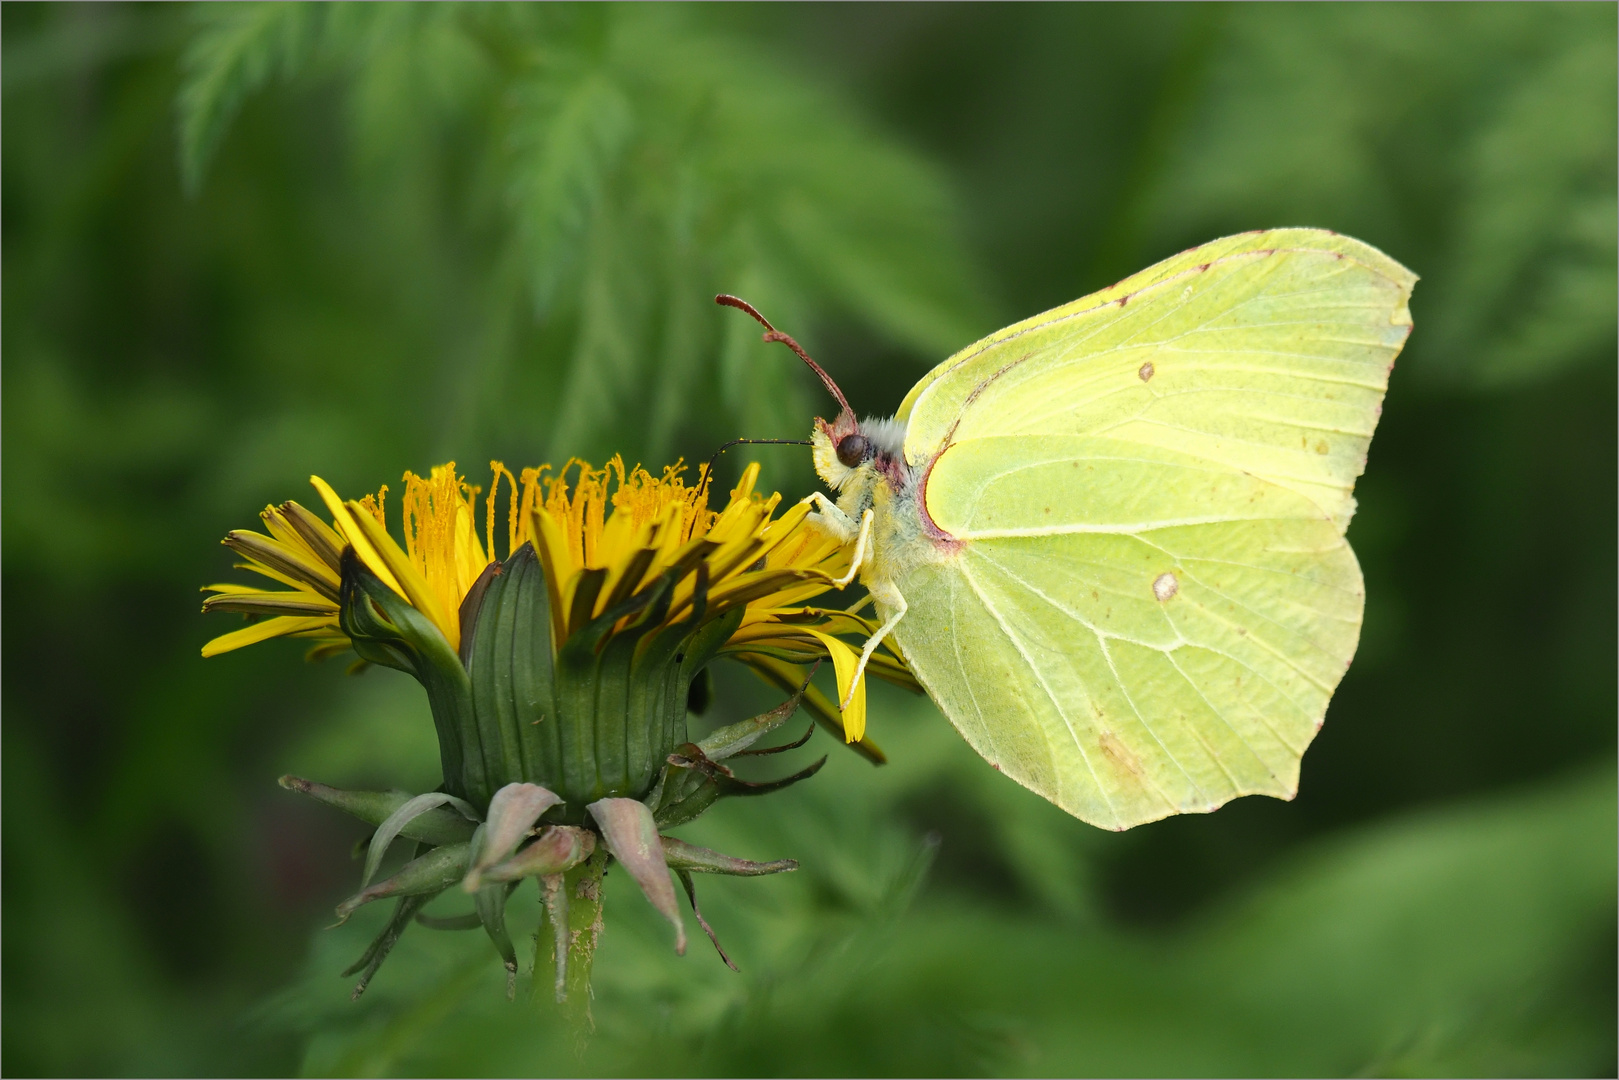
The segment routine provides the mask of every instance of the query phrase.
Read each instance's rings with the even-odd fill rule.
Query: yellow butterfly
[[[812,495],[822,525],[855,546],[854,565],[882,620],[860,663],[890,634],[924,687],[970,745],[995,767],[1088,823],[1119,830],[1181,812],[1207,812],[1242,794],[1295,795],[1300,761],[1358,644],[1365,592],[1358,564],[1344,536],[1391,368],[1410,331],[1411,272],[1367,244],[1324,230],[1284,229],[1223,238],[1164,261],[1110,288],[1003,329],[951,356],[911,389],[893,419],[858,419],[835,384],[790,338],[764,325],[808,362],[841,405],[836,419],[814,423],[814,467],[839,499]]]

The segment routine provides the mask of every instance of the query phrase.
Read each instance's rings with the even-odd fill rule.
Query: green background
[[[282,8],[11,4],[3,19],[4,1070],[7,1074],[330,1073],[1613,1075],[1615,1068],[1615,5]],[[627,880],[610,877],[592,1049],[577,1061],[549,1017],[503,999],[500,964],[481,935],[413,931],[356,1005],[337,973],[361,951],[381,912],[321,930],[359,874],[348,853],[362,829],[273,785],[284,770],[343,785],[432,788],[436,758],[423,695],[401,674],[308,664],[284,641],[203,662],[197,648],[232,621],[198,614],[197,586],[232,575],[218,538],[272,500],[308,499],[311,471],[354,494],[454,457],[476,483],[491,455],[515,466],[575,455],[701,460],[730,436],[799,437],[828,402],[794,361],[709,297],[737,291],[806,343],[864,412],[887,413],[928,365],[977,336],[1216,236],[1275,224],[1331,227],[1373,243],[1418,272],[1414,334],[1396,369],[1350,533],[1368,582],[1365,636],[1289,804],[1258,798],[1112,835],[1088,828],[990,772],[924,700],[877,693],[870,728],[893,762],[878,770],[819,736],[776,768],[833,755],[814,781],[753,804],[724,803],[682,835],[749,858],[797,857],[798,874],[702,883],[704,908],[743,973],[725,970],[699,937],[685,959]],[[696,728],[770,705],[764,687],[722,669],[717,703]],[[769,483],[798,498],[814,483],[803,450],[760,448]],[[520,932],[534,923],[532,889],[511,902]]]

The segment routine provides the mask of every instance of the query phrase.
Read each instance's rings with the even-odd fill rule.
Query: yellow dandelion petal
[[[608,566],[608,577],[604,583],[598,609],[604,610],[621,602],[642,584],[656,554],[650,546],[656,526],[655,522],[647,522],[636,527],[633,533],[617,541],[618,551]],[[619,517],[616,513],[609,521],[609,526]]]
[[[274,567],[249,558],[249,561],[233,563],[234,568],[247,570],[280,583],[296,588],[308,588],[308,584],[304,579],[298,578],[282,572]]]
[[[854,678],[858,664],[858,652],[841,640],[812,628],[808,633],[822,643],[834,664],[837,680],[839,709],[841,713],[847,742],[858,742],[864,737],[866,716],[866,686],[863,678],[857,683]],[[841,704],[848,699],[847,707]]]
[[[254,568],[263,567],[276,572],[277,579],[302,587],[312,587],[326,593],[335,599],[338,593],[339,579],[327,566],[300,544],[289,545],[261,534],[245,530],[232,530],[222,543],[257,564]]]
[[[249,586],[236,583],[221,583],[203,586],[199,591],[238,595],[256,594],[267,591],[256,586]]]
[[[535,545],[545,574],[550,603],[553,642],[559,643],[566,639],[568,629],[566,614],[571,605],[571,590],[577,578],[577,568],[568,539],[554,515],[543,507],[535,510],[531,517]]]
[[[314,643],[306,653],[306,659],[312,662],[326,659],[341,654],[351,648],[351,641],[344,635],[333,636],[317,632],[308,632],[291,635],[306,639],[314,639]]]
[[[332,515],[338,531],[343,537],[347,545],[352,547],[360,560],[390,588],[404,598],[406,593],[360,528],[349,508],[322,478],[311,475],[310,480]]]
[[[489,563],[491,558],[486,555],[478,539],[471,506],[463,504],[455,509],[455,536],[453,557],[455,565],[454,587],[448,592],[447,598],[452,609],[458,610],[460,603]]]
[[[334,572],[340,572],[340,556],[345,543],[338,533],[299,503],[290,500],[280,506],[279,510],[284,519],[300,536],[309,550]]]
[[[216,637],[202,647],[202,656],[206,658],[215,656],[266,640],[303,631],[329,628],[331,619],[320,617],[305,617],[283,616],[252,624],[242,629]]]
[[[310,591],[299,590],[292,592],[276,592],[258,591],[243,593],[225,593],[208,598],[203,605],[203,612],[231,612],[255,615],[284,616],[288,615],[323,616],[330,620],[338,614],[338,604]]]
[[[436,626],[453,649],[459,648],[459,623],[446,617],[435,592],[416,568],[409,557],[386,531],[383,526],[363,510],[358,502],[351,502],[349,519],[397,583],[396,590]]]
[[[297,549],[304,549],[308,547],[307,543],[288,521],[279,508],[269,505],[259,514],[273,538],[290,548]]]
[[[733,500],[745,500],[751,495],[761,471],[761,466],[756,462],[751,462],[745,467],[737,486],[733,491]]]
[[[690,543],[684,527],[686,523],[682,507],[678,505],[668,505],[664,510],[660,518],[657,536],[657,555],[654,565],[654,572],[660,572],[674,563],[679,552]]]

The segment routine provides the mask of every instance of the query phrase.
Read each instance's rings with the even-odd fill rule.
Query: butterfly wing
[[[1354,511],[1350,491],[1362,468],[1392,364],[1412,325],[1407,305],[1416,276],[1367,244],[1327,231],[1293,229],[1243,234],[1187,251],[1098,293],[1013,325],[963,350],[936,368],[911,391],[896,418],[906,423],[905,457],[914,466],[924,465],[946,445],[982,436],[1109,433],[1131,441],[1177,449],[1295,488],[1321,504],[1343,528]]]
[[[895,633],[922,682],[973,746],[1002,770],[1088,822],[1120,829],[1178,812],[1207,811],[1245,793],[1293,796],[1300,759],[1358,642],[1363,596],[1359,568],[1343,536],[1393,360],[1410,329],[1411,274],[1370,247],[1332,233],[1288,230],[1229,238],[1171,259],[1105,291],[1002,331],[945,362],[907,400],[906,458],[922,472],[920,498],[933,525],[955,539],[930,558],[895,557],[892,576],[910,607]]]

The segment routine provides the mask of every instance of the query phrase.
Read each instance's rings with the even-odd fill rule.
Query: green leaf
[[[705,379],[718,378],[726,428],[762,437],[799,436],[808,407],[802,374],[707,301],[717,292],[742,292],[813,345],[814,321],[828,316],[863,323],[905,349],[939,357],[985,329],[987,318],[959,234],[954,194],[936,167],[872,130],[835,96],[790,77],[749,43],[715,31],[677,8],[546,9],[229,7],[203,19],[188,48],[180,111],[182,162],[193,188],[245,97],[314,69],[339,74],[356,151],[376,189],[401,202],[393,212],[415,221],[436,198],[435,170],[448,154],[467,159],[458,228],[500,235],[490,287],[478,292],[486,321],[480,363],[461,380],[453,410],[462,414],[520,396],[548,402],[551,456],[618,452],[628,445],[662,455],[692,417]],[[468,150],[451,142],[466,128],[488,133]],[[546,342],[540,364],[533,364],[534,342]]]
[[[246,98],[277,77],[293,76],[304,61],[324,19],[326,9],[316,4],[248,2],[193,7],[198,26],[181,62],[186,75],[178,97],[181,172],[186,190],[195,196],[222,137]]]

